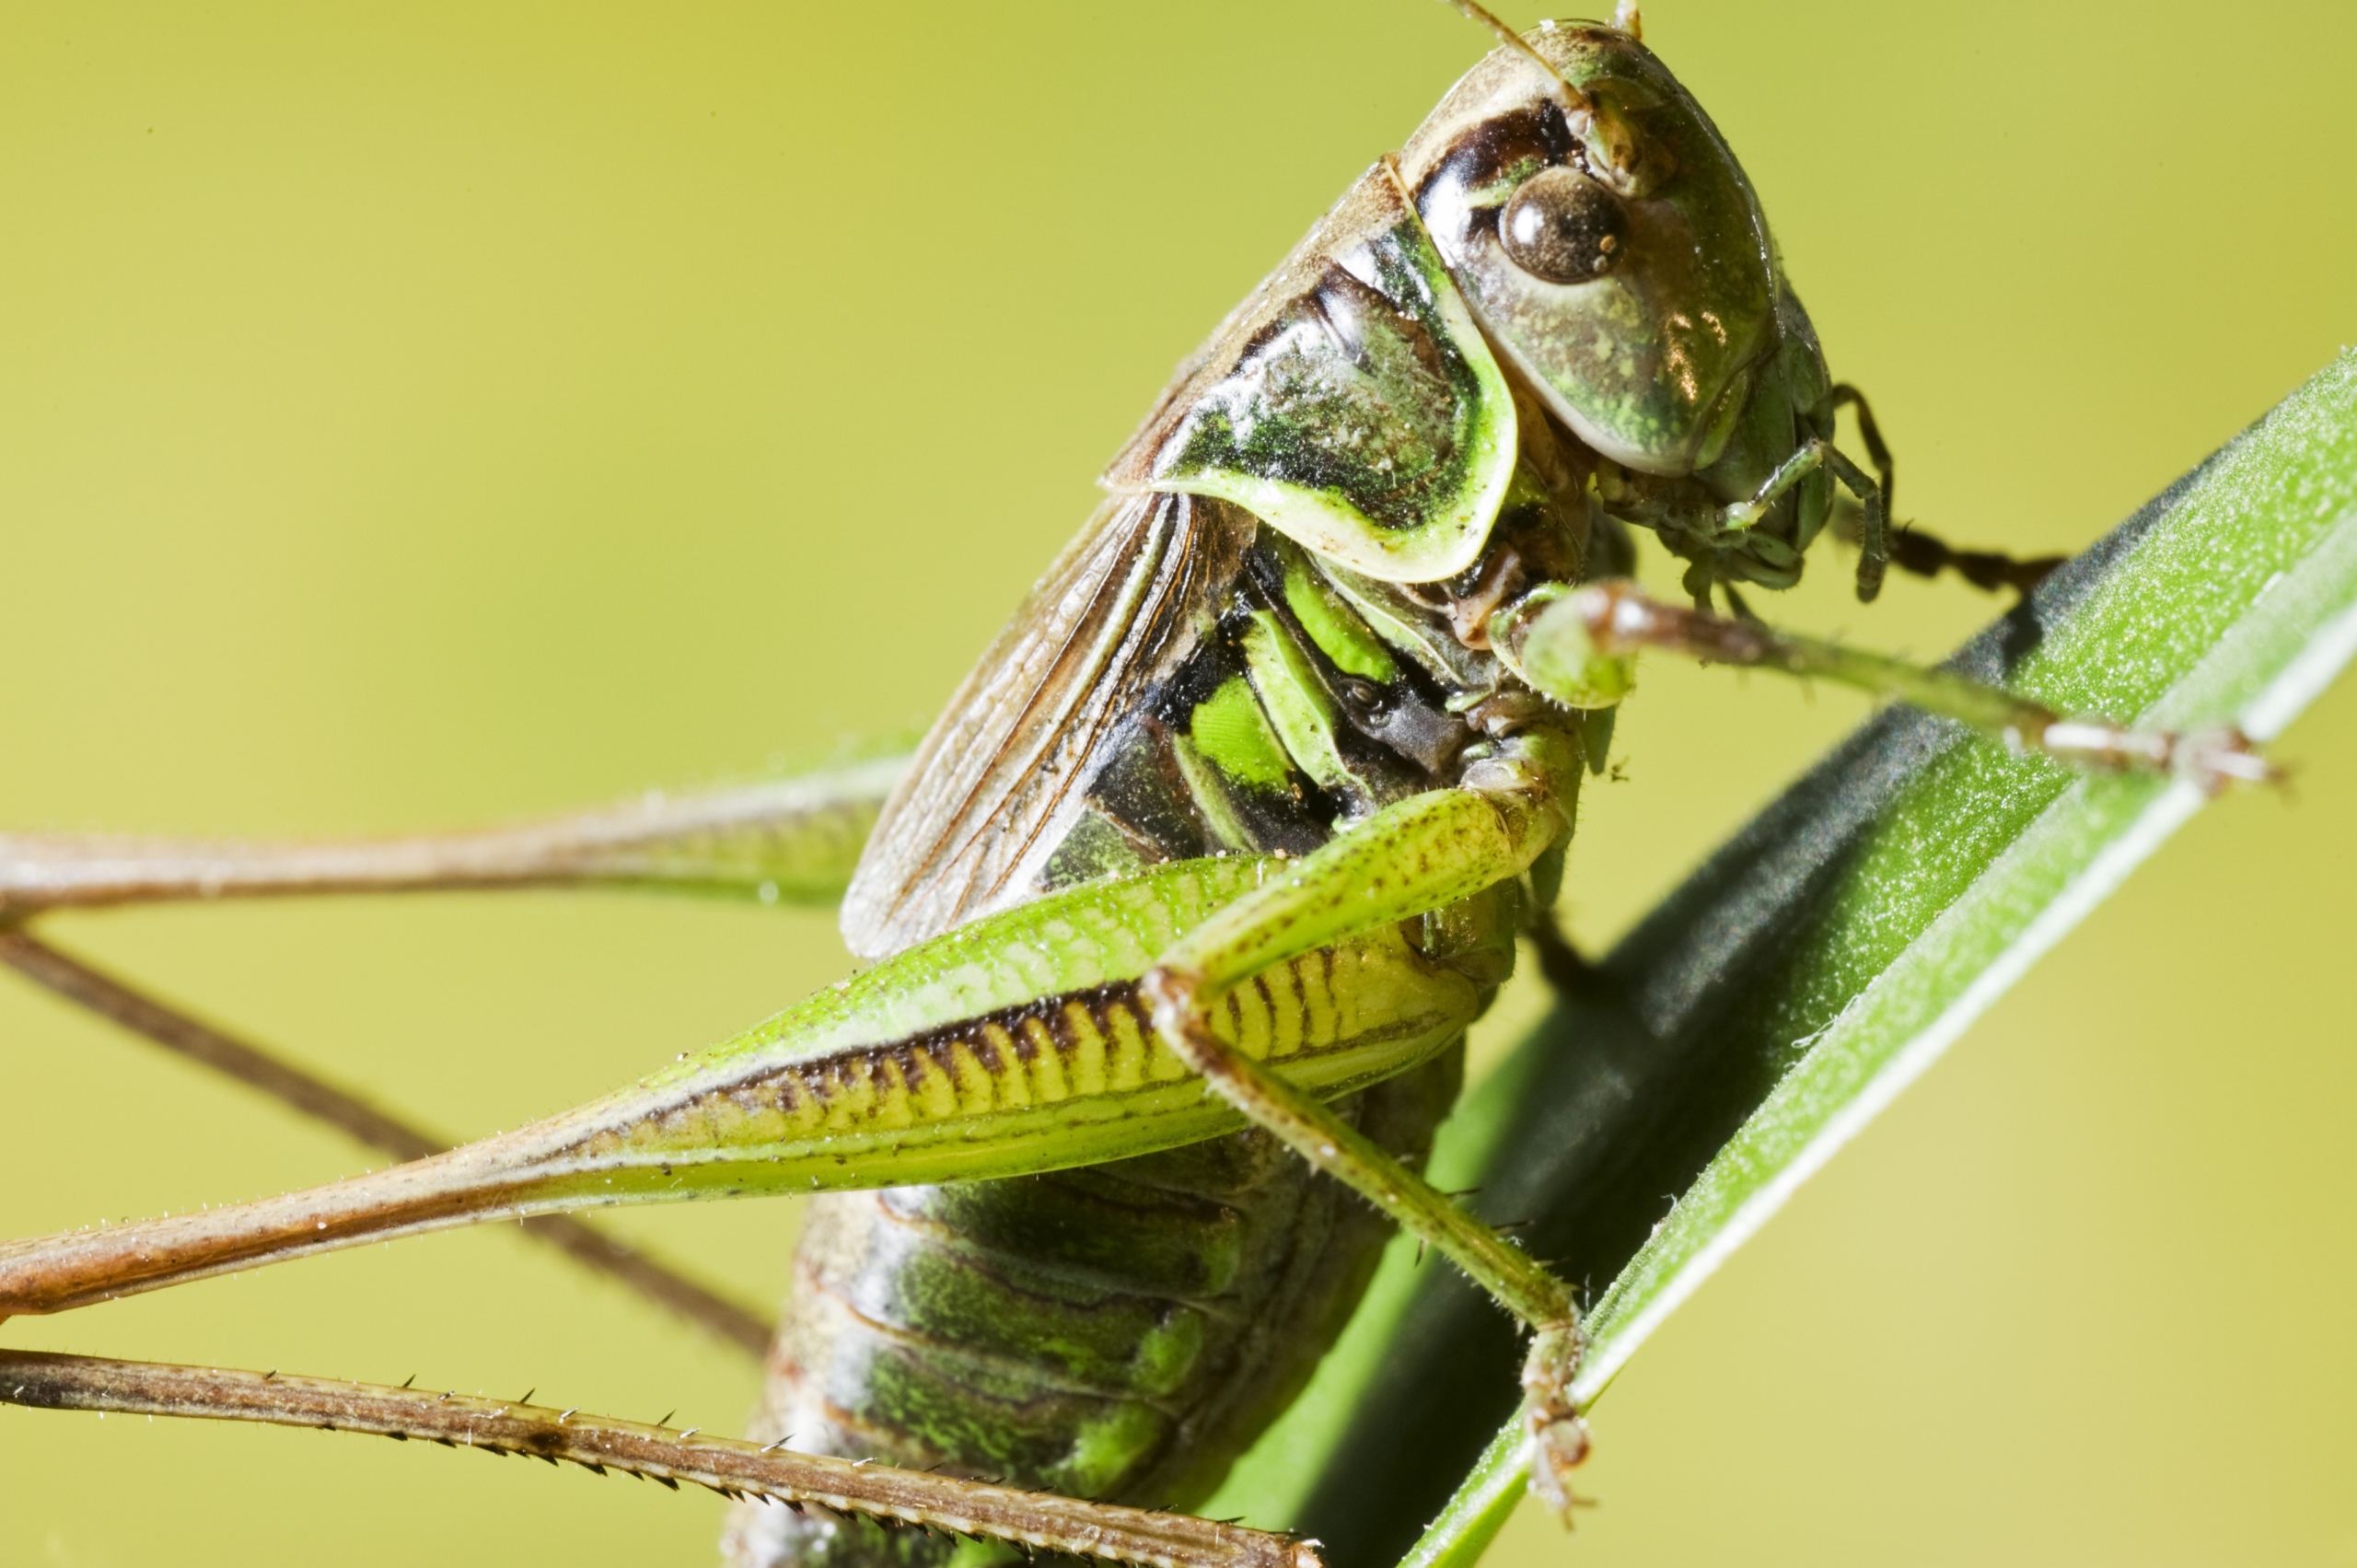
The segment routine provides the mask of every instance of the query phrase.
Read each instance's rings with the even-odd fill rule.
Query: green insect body
[[[1788,586],[1829,523],[1836,482],[1860,503],[1859,594],[1879,587],[1887,472],[1877,486],[1829,444],[1840,389],[1782,272],[1757,199],[1708,117],[1629,30],[1548,24],[1477,64],[1398,155],[1377,163],[1189,362],[1106,473],[1107,498],[954,696],[865,838],[873,784],[709,798],[536,831],[347,852],[0,840],[0,958],[87,999],[94,982],[5,923],[57,905],[339,889],[629,880],[842,899],[842,933],[872,968],[701,1055],[542,1123],[307,1192],[0,1247],[0,1316],[60,1310],[232,1270],[426,1229],[627,1202],[770,1193],[818,1194],[754,1430],[764,1448],[878,1462],[863,1502],[840,1469],[753,1485],[760,1455],[697,1456],[608,1425],[631,1464],[830,1510],[739,1505],[727,1541],[737,1563],[923,1564],[1014,1541],[1153,1562],[1304,1563],[1306,1549],[1248,1530],[1169,1549],[1166,1526],[1135,1516],[1048,1529],[1044,1510],[902,1473],[927,1469],[1156,1507],[1198,1502],[1299,1387],[1364,1285],[1389,1217],[1461,1265],[1532,1332],[1524,1417],[1537,1488],[1557,1501],[1586,1440],[1570,1392],[1581,1341],[1570,1290],[1412,1173],[1457,1086],[1464,1031],[1513,969],[1515,938],[1556,894],[1584,772],[1598,768],[1639,647],[1817,675],[1899,697],[2051,755],[2096,765],[2175,768],[2213,784],[2267,775],[2238,738],[2150,735],[2059,715],[1958,676],[1770,632],[1745,613],[1735,585]],[[1688,562],[1691,612],[1650,600],[1627,582],[1635,525]],[[239,1383],[196,1410],[182,1378],[163,1410],[318,1423],[302,1395]],[[366,1419],[448,1441],[458,1408],[381,1389]],[[600,1466],[625,1460],[565,1424],[569,1411],[504,1442]],[[42,1365],[10,1398],[154,1410]],[[860,1512],[995,1537],[981,1550],[863,1522]]]
[[[1795,447],[1794,379],[1822,417],[1829,383],[1779,278],[1755,199],[1705,118],[1640,44],[1608,29],[1542,29],[1538,44],[1591,94],[1613,94],[1655,136],[1656,165],[1630,198],[1601,185],[1530,63],[1502,51],[1456,88],[1400,157],[1374,167],[1185,368],[1107,476],[1113,494],[953,700],[883,819],[844,906],[846,936],[872,957],[1055,889],[1220,854],[1306,854],[1382,807],[1460,783],[1465,767],[1507,738],[1567,721],[1534,695],[1484,636],[1489,614],[1515,595],[1623,567],[1630,551],[1592,476],[1611,462],[1702,515],[1730,482],[1747,499]],[[843,1194],[817,1201],[755,1434],[823,1451],[1009,1477],[1064,1493],[1184,1505],[1201,1498],[1309,1371],[1366,1279],[1384,1233],[1261,1132],[1122,1163],[981,1186]],[[1523,273],[1496,238],[1518,189],[1546,175],[1621,236],[1569,285]],[[730,1527],[735,1562],[927,1561],[947,1549],[877,1528],[746,1505]],[[1456,1040],[1432,1065],[1343,1104],[1399,1156],[1419,1157],[1457,1071]],[[1513,910],[1490,910],[1486,944],[1452,944],[1441,918],[1420,950],[1488,996],[1512,966]],[[1027,737],[1020,707],[1060,693],[1009,680],[1046,645],[1069,660],[1078,642],[1086,713]],[[1794,552],[1823,520],[1824,485],[1813,479],[1773,518]],[[1568,807],[1578,768],[1554,781]]]

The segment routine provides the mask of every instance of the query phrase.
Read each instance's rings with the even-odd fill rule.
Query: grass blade
[[[2202,803],[2192,786],[2153,778],[2077,776],[1910,711],[1891,711],[1867,725],[1720,851],[1609,957],[1596,993],[1561,1003],[1452,1122],[1434,1162],[1441,1186],[1481,1186],[1480,1210],[1495,1223],[1538,1216],[1524,1237],[1571,1278],[1612,1281],[1594,1308],[1583,1397],[1594,1399],[1656,1326],[1817,1168]],[[2279,733],[2357,652],[2357,355],[2345,355],[1970,643],[1953,662],[2061,707],[2192,729],[2236,721],[2260,740]],[[1515,1339],[1503,1318],[1460,1282],[1395,1249],[1359,1318],[1308,1393],[1210,1508],[1299,1524],[1341,1565],[1465,1563],[1478,1554],[1521,1490],[1518,1453],[1497,1431],[1512,1410]]]

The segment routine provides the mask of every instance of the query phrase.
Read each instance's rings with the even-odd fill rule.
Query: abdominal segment
[[[997,1481],[1084,1497],[1182,1509],[1208,1495],[1238,1453],[1293,1398],[1354,1307],[1388,1230],[1373,1211],[1257,1130],[1125,1161],[1030,1178],[828,1195],[812,1200],[784,1319],[770,1355],[768,1393],[749,1435],[796,1449]],[[946,1561],[958,1543],[858,1520],[749,1501],[734,1508],[726,1546],[737,1567],[923,1568]],[[1419,1156],[1455,1090],[1460,1053],[1456,1051],[1341,1102],[1359,1124],[1396,1151]]]

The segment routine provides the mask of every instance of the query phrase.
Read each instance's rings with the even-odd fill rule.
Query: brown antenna
[[[1608,182],[1633,185],[1637,179],[1638,158],[1630,128],[1618,115],[1606,112],[1596,100],[1570,80],[1522,36],[1476,0],[1444,0],[1460,13],[1492,32],[1507,47],[1525,57],[1544,74],[1564,102],[1572,130],[1604,166]]]
[[[1595,101],[1564,76],[1522,36],[1476,0],[1444,0],[1460,13],[1491,31],[1506,46],[1531,61],[1561,89],[1570,110],[1592,122],[1596,114]]]

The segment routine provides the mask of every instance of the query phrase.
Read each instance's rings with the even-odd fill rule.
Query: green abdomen
[[[1256,1131],[1140,1158],[1029,1179],[832,1195],[813,1200],[785,1321],[771,1353],[769,1396],[752,1434],[803,1449],[993,1479],[1082,1496],[1185,1508],[1210,1493],[1241,1448],[1291,1400],[1354,1306],[1387,1231],[1371,1210]],[[732,1560],[744,1564],[918,1565],[945,1561],[952,1546],[940,1539],[763,1504],[740,1504],[729,1533]],[[1359,1121],[1397,1151],[1419,1155],[1455,1091],[1457,1054],[1353,1097]]]

